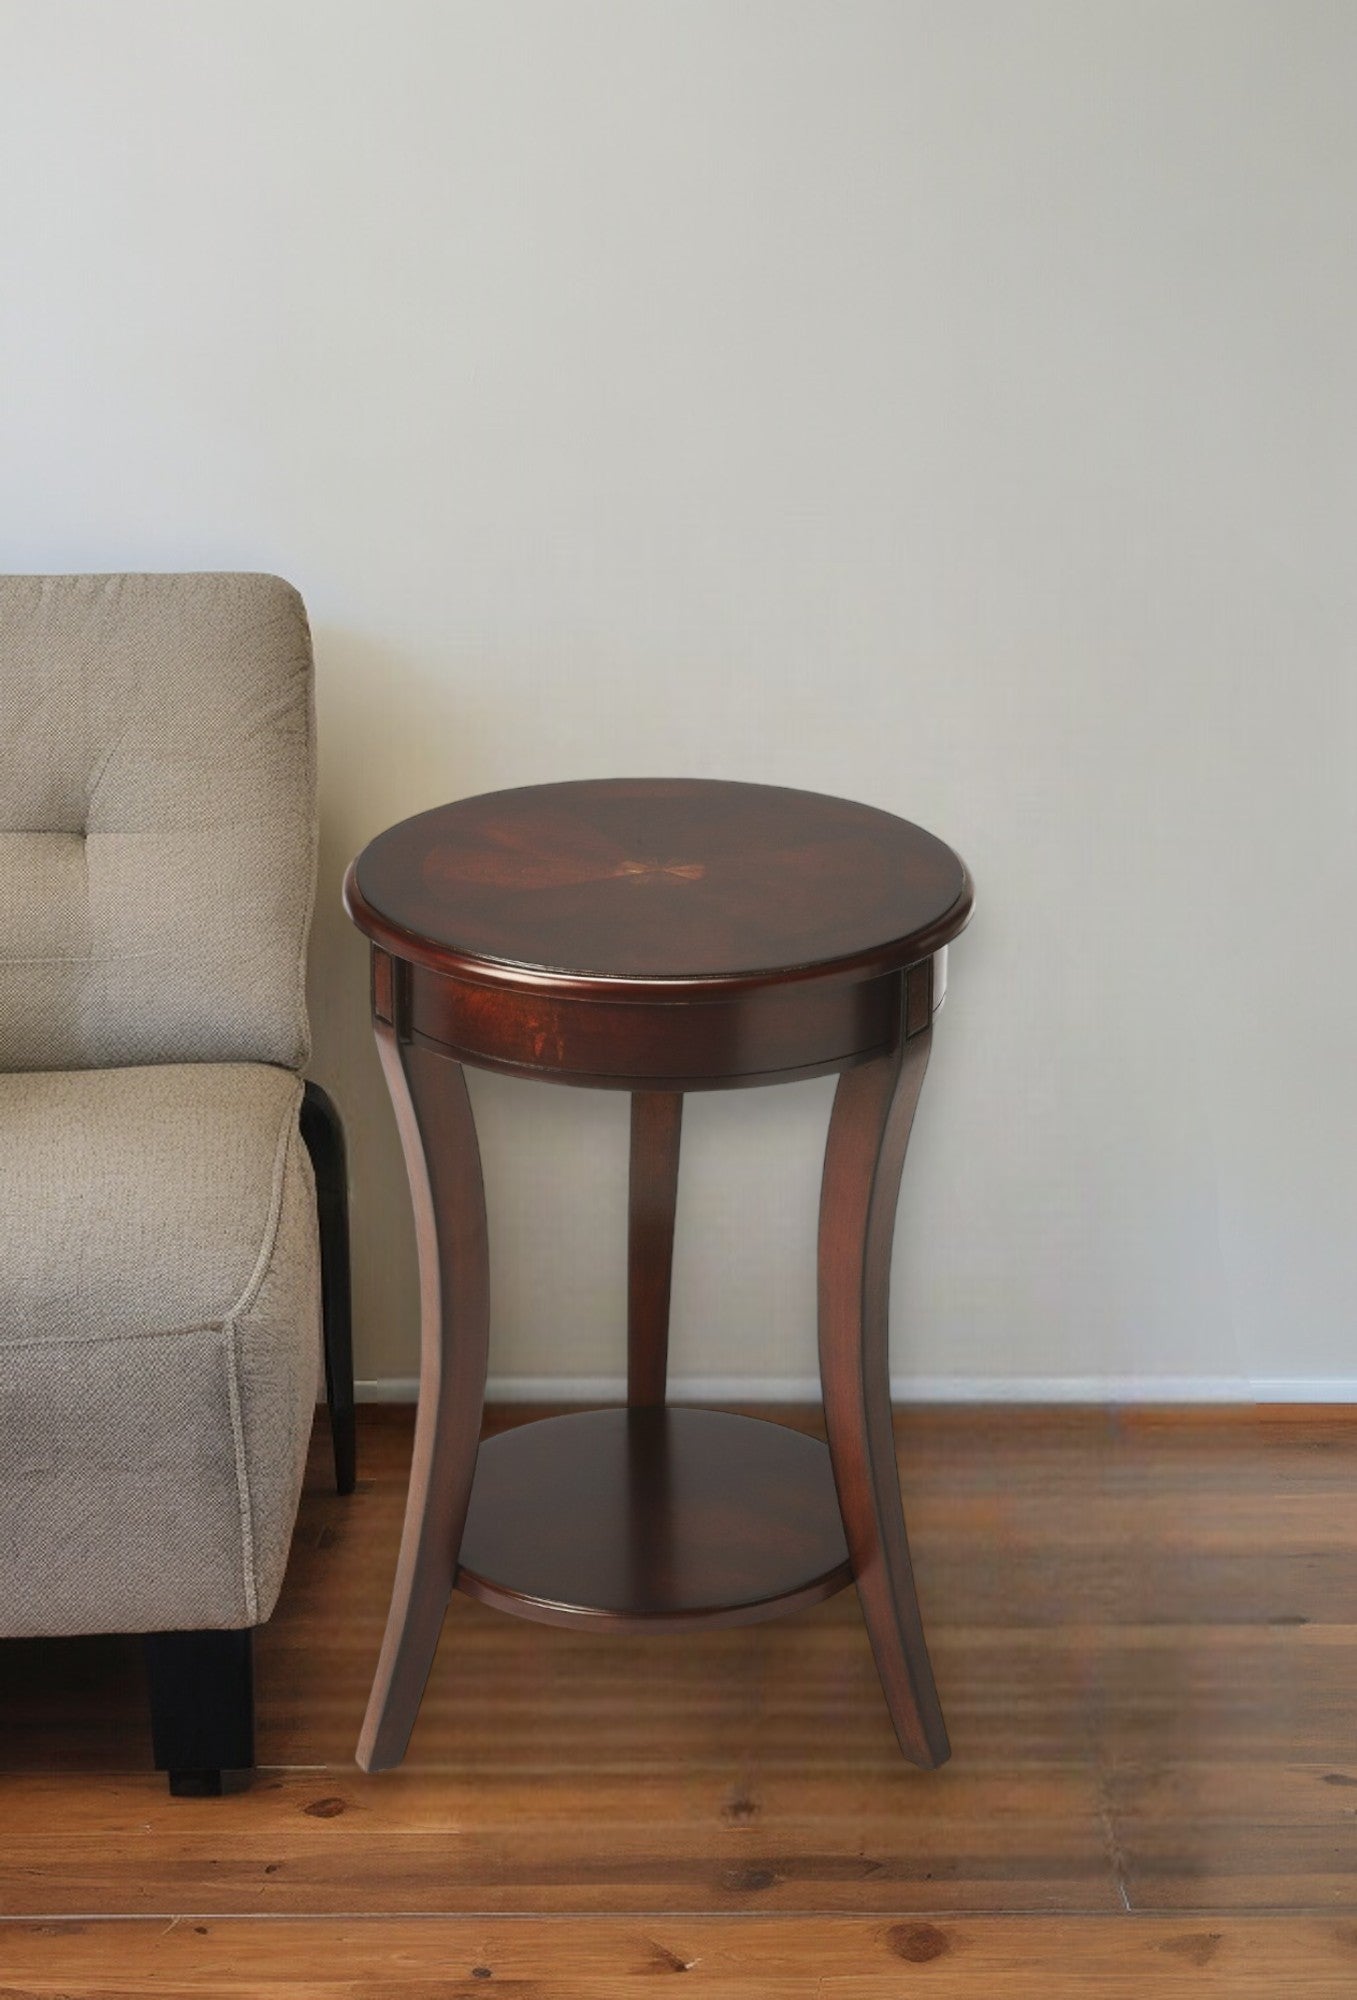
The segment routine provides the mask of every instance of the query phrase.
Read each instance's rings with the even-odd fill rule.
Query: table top
[[[608,779],[539,785],[472,797],[416,815],[378,835],[354,862],[345,885],[346,906],[359,928],[397,956],[484,983],[617,996],[619,987],[645,995],[739,990],[837,974],[892,972],[931,955],[964,928],[973,902],[970,878],[958,855],[928,831],[872,806],[807,791],[706,779]]]

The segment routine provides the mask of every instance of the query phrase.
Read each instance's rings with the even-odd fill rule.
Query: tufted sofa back
[[[304,972],[316,849],[312,659],[305,610],[296,591],[276,577],[245,574],[0,577],[0,1072],[195,1061],[261,1061],[299,1068],[307,1054]]]

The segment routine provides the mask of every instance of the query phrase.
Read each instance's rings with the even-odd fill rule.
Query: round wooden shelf
[[[852,1581],[827,1447],[819,1440],[775,1423],[695,1408],[602,1409],[526,1423],[481,1442],[460,1557],[456,1587],[498,1608],[551,1625],[593,1622],[614,1629],[694,1628],[757,1622],[827,1597]]]

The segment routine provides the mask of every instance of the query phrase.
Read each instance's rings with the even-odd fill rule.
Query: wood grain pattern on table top
[[[346,884],[346,904],[359,929],[399,957],[484,983],[605,996],[619,988],[666,996],[749,990],[802,978],[893,973],[933,953],[962,929],[971,911],[971,884],[961,860],[934,835],[878,808],[811,792],[706,779],[609,779],[534,786],[466,799],[417,815],[379,834],[353,863]]]
[[[764,1994],[763,1974],[840,1981],[839,1994],[949,1992],[1072,1994],[1209,1994],[1348,2000],[1357,1919],[1357,1534],[1357,1420],[1345,1412],[909,1409],[895,1418],[914,1560],[955,1753],[950,1766],[923,1774],[900,1762],[852,1594],[774,1624],[667,1639],[542,1630],[456,1596],[406,1767],[382,1778],[356,1772],[350,1757],[382,1630],[410,1460],[411,1412],[363,1407],[359,1493],[336,1497],[322,1418],[279,1608],[258,1639],[260,1778],[238,1800],[172,1800],[150,1767],[138,1646],[114,1639],[0,1644],[0,1913],[35,1921],[0,1940],[0,1990],[133,1994],[162,1967],[162,1992],[264,1996],[347,1986],[347,2000],[454,1990],[464,1937],[478,1935],[495,1979],[561,1999],[610,1977],[641,1979],[634,1953],[649,1936],[720,1991],[715,1936],[730,1926],[732,1990]],[[941,1931],[948,1947],[927,1963],[881,1961],[876,1943],[901,1922]],[[324,1917],[300,1948],[280,1940],[280,1916]],[[100,1914],[155,1920],[127,1937],[125,1963]],[[463,1913],[435,1964],[435,1913]],[[491,1434],[544,1411],[492,1411]],[[762,1411],[814,1432],[814,1412]],[[837,1970],[820,1958],[819,1938],[839,1942]],[[596,1915],[620,1917],[602,1941]]]

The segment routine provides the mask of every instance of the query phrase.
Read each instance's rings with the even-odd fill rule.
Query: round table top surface
[[[379,834],[353,863],[345,888],[346,904],[357,926],[396,956],[494,984],[617,994],[619,984],[644,993],[764,986],[840,972],[885,973],[919,962],[960,932],[971,912],[971,883],[960,857],[931,833],[880,809],[827,795],[773,786],[704,779],[609,779],[546,784],[471,797],[416,815]]]

